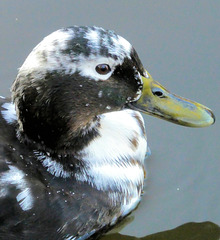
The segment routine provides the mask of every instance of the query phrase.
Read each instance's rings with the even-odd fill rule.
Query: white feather
[[[101,115],[99,132],[100,136],[95,138],[81,153],[83,157],[83,161],[86,163],[87,167],[82,169],[82,173],[76,175],[77,180],[87,182],[93,186],[100,190],[108,191],[110,189],[119,189],[125,196],[123,205],[120,214],[125,215],[135,208],[140,200],[141,191],[137,191],[138,187],[143,186],[144,176],[144,170],[143,168],[145,156],[147,149],[147,144],[146,139],[139,124],[137,123],[137,119],[134,118],[134,114],[143,120],[140,113],[130,110],[124,110],[122,111],[113,112]],[[138,145],[136,149],[131,148],[131,139],[137,138]],[[120,196],[114,193],[110,198],[113,204],[117,202]],[[137,164],[130,164],[129,159],[135,160]],[[130,196],[127,199],[126,196]]]
[[[132,198],[128,204],[123,204],[121,208],[121,216],[125,216],[135,209],[138,204],[139,203],[141,199],[140,198],[140,194],[137,194],[136,196]]]
[[[88,46],[92,48],[93,50],[93,48],[98,49],[100,48],[100,40],[99,31],[98,31],[91,29],[86,33],[85,37],[88,41]]]
[[[122,37],[114,34],[111,37],[105,33],[102,40],[99,35],[102,28],[94,27],[94,29],[90,28],[84,33],[84,38],[88,40],[87,44],[91,51],[88,57],[83,54],[77,55],[69,48],[68,42],[75,37],[74,29],[70,28],[64,30],[61,29],[52,33],[43,39],[32,51],[26,59],[19,71],[18,78],[20,74],[27,75],[34,72],[35,76],[32,80],[32,82],[43,77],[47,72],[58,71],[63,71],[67,74],[73,74],[77,71],[79,71],[81,75],[96,80],[105,80],[109,78],[113,72],[116,65],[121,65],[126,57],[130,58],[130,55],[132,47],[130,43]],[[95,67],[99,64],[108,64],[112,71],[105,75],[101,75],[96,72]],[[102,41],[102,46],[109,50],[108,51],[109,55],[117,56],[117,60],[113,57],[105,57],[99,52],[101,39]],[[113,44],[114,45],[109,44],[110,38]],[[66,55],[65,51],[69,52]]]
[[[69,235],[67,235],[64,240],[75,240],[76,238],[76,237]]]
[[[99,132],[100,136],[96,137],[87,147],[83,149],[82,154],[85,156],[83,160],[89,164],[89,165],[98,166],[106,164],[117,164],[119,159],[130,156],[134,159],[143,164],[144,162],[144,157],[146,152],[147,146],[146,140],[139,125],[138,126],[137,121],[133,116],[134,112],[143,121],[142,117],[140,113],[129,110],[122,110],[124,111],[119,111],[108,113],[101,115]],[[131,139],[136,137],[139,143],[138,147],[135,152],[131,147]],[[123,166],[123,162],[121,162],[121,166]]]
[[[17,196],[16,198],[19,204],[23,211],[25,211],[30,210],[33,206],[34,200],[30,189],[28,186],[28,184],[24,178],[25,176],[24,172],[20,170],[16,167],[9,165],[9,170],[0,175],[0,185],[2,190],[4,189],[6,194],[7,192],[8,194],[8,189],[10,186],[11,185],[15,185],[18,190],[20,190],[20,192]]]
[[[2,110],[1,112],[3,117],[7,122],[7,123],[11,124],[15,122],[16,120],[17,122],[17,117],[14,104],[12,103],[5,103],[1,106],[6,110]]]
[[[26,187],[28,188],[26,188],[18,194],[16,198],[20,205],[23,210],[26,211],[32,208],[32,205],[31,200],[33,203],[32,199],[33,198],[29,196],[31,196],[31,192],[30,188]]]
[[[67,43],[70,39],[74,37],[74,33],[71,29],[64,31],[62,29],[52,33],[43,39],[32,51],[26,59],[19,71],[19,73],[26,74],[30,73],[34,71],[39,75],[39,77],[43,75],[47,72],[57,70],[55,71],[64,70],[70,74],[75,72],[77,66],[71,60],[71,56],[61,52],[67,50]],[[46,62],[44,57],[46,53]],[[37,76],[34,77],[37,78]]]
[[[132,110],[123,110],[104,114],[100,116],[99,127],[99,135],[86,147],[81,152],[77,153],[82,156],[82,160],[85,164],[85,167],[80,170],[81,172],[75,174],[76,180],[86,182],[99,190],[108,191],[109,189],[114,190],[109,192],[109,199],[112,205],[116,205],[120,200],[122,205],[121,210],[119,215],[124,216],[134,209],[137,205],[139,203],[144,180],[144,161],[147,148],[147,141],[142,128],[144,126],[142,117],[140,113]],[[50,157],[38,151],[34,151],[34,152],[38,159],[47,170],[49,172],[56,177],[60,177],[67,178],[71,177],[71,172],[65,171],[62,164],[57,162]],[[131,140],[135,138],[137,142],[137,147],[133,149]],[[143,123],[141,127],[138,121],[137,118]],[[114,224],[114,218],[111,223]],[[94,126],[97,127],[96,123]],[[113,191],[119,189],[115,192]]]
[[[72,235],[67,235],[64,240],[77,240],[75,239],[80,240],[84,240],[88,239],[91,235],[95,233],[95,230],[90,231],[92,232],[87,233],[84,235],[80,237],[70,236]]]
[[[114,70],[117,65],[122,63],[121,59],[117,61],[110,57],[102,57],[100,56],[98,57],[94,55],[90,55],[89,57],[82,56],[78,57],[79,60],[76,65],[77,70],[79,70],[81,76],[83,76],[96,81],[101,80],[106,80],[110,77]],[[100,64],[107,64],[110,66],[111,70],[108,74],[104,75],[99,74],[96,70],[96,66]]]
[[[120,36],[118,36],[118,41],[119,45],[123,46],[123,47],[127,53],[127,56],[130,56],[130,54],[132,46],[127,40]]]
[[[56,177],[60,177],[67,178],[71,177],[71,172],[65,171],[62,164],[54,160],[48,156],[39,151],[34,151],[34,153],[37,157],[38,160],[42,162],[42,164],[47,170],[50,173]]]

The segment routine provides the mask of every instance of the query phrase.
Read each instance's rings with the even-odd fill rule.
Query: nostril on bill
[[[153,95],[154,95],[161,98],[165,96],[164,95],[163,91],[158,88],[153,88],[152,91]]]

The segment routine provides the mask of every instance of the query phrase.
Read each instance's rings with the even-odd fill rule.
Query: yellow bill
[[[160,84],[152,79],[151,75],[147,72],[148,77],[143,77],[142,75],[143,87],[142,94],[139,100],[130,104],[132,108],[143,112],[172,122],[178,124],[190,127],[205,127],[210,125],[214,123],[215,119],[214,115],[210,109],[200,104],[190,100],[183,98],[171,93],[167,90]]]

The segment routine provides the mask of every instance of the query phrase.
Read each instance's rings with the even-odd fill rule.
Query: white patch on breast
[[[120,111],[112,112],[101,115],[99,132],[100,136],[95,138],[88,146],[89,147],[84,148],[83,153],[85,157],[85,161],[89,163],[93,162],[93,165],[98,166],[108,163],[112,164],[117,162],[122,157],[126,157],[130,156],[137,161],[144,164],[144,158],[147,148],[146,138],[143,135],[142,129],[140,127],[137,123],[137,120],[133,116],[134,112],[143,122],[143,119],[140,113],[132,110],[124,110]],[[138,142],[138,146],[136,150],[131,149],[131,144],[130,140],[134,137],[136,137]]]
[[[17,196],[16,198],[19,204],[23,211],[25,211],[30,210],[33,206],[34,200],[32,195],[31,190],[28,186],[28,184],[24,178],[25,176],[24,172],[20,170],[16,167],[9,165],[9,170],[0,175],[0,180],[1,192],[3,192],[6,194],[3,196],[4,195],[0,195],[1,197],[7,196],[8,192],[8,187],[9,189],[10,185],[15,185],[16,187],[16,189],[20,190],[20,192]]]
[[[98,190],[107,189],[107,188],[113,186],[111,187],[117,186],[118,189],[122,189],[124,192],[128,192],[126,191],[127,187],[127,184],[130,188],[130,184],[134,185],[134,188],[140,184],[142,184],[143,178],[144,180],[144,175],[143,168],[137,165],[133,166],[130,165],[125,163],[123,164],[118,163],[118,167],[117,164],[107,164],[99,166],[94,167],[86,172],[90,174],[92,170],[92,176],[96,176],[94,180],[96,180],[89,183],[96,186]]]
[[[100,136],[96,137],[88,146],[81,151],[82,156],[82,160],[86,163],[86,167],[82,169],[81,173],[76,175],[76,180],[88,183],[99,190],[108,191],[113,190],[109,192],[109,200],[112,206],[115,206],[121,204],[120,212],[116,213],[115,217],[112,219],[111,224],[115,223],[119,216],[125,216],[135,208],[139,202],[144,181],[144,161],[147,149],[147,144],[146,137],[143,131],[143,119],[140,113],[132,110],[125,110],[103,114],[100,118],[100,127],[98,128]],[[136,139],[136,147],[132,145],[132,139]]]
[[[141,128],[137,122],[137,119],[133,117],[134,113],[141,119],[142,119],[141,115],[137,112],[130,110],[125,110],[121,111],[113,112],[101,115],[99,132],[100,136],[95,138],[81,153],[83,160],[88,166],[82,170],[84,171],[76,176],[78,180],[87,182],[99,189],[105,190],[117,187],[124,193],[132,194],[137,187],[138,186],[143,185],[144,177],[144,171],[143,167],[147,146],[146,138],[144,136]],[[136,149],[132,149],[131,140],[135,137],[138,144]]]
[[[6,109],[1,111],[3,117],[6,121],[7,123],[11,124],[15,122],[16,120],[17,122],[17,117],[15,109],[15,105],[12,103],[4,103],[2,106],[2,108]]]

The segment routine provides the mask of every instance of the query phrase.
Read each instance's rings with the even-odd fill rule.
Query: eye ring
[[[96,69],[96,72],[102,75],[104,75],[108,74],[111,70],[110,66],[107,64],[100,64],[98,65],[97,65],[95,69]]]

